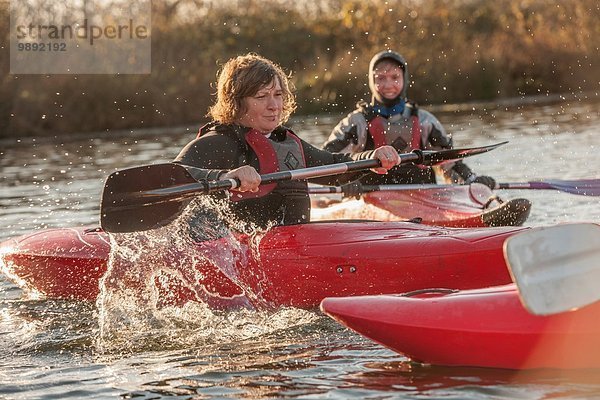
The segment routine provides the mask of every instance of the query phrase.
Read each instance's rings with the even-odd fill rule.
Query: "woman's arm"
[[[374,150],[366,151],[352,154],[348,153],[332,153],[325,150],[319,149],[302,140],[302,144],[307,167],[326,165],[375,158],[380,159],[387,168],[382,169],[378,167],[377,172],[381,173],[397,164],[399,160],[396,150],[389,146],[384,146]],[[341,185],[358,179],[366,173],[366,171],[357,171],[355,172],[349,172],[344,174],[312,179],[310,181],[316,183],[326,185]],[[384,157],[388,154],[388,158]]]
[[[202,169],[195,176],[196,179],[203,180],[217,180],[219,176],[230,170],[240,167],[239,161],[242,157],[241,150],[236,140],[225,135],[206,135],[189,142],[180,152],[173,162],[191,166]]]

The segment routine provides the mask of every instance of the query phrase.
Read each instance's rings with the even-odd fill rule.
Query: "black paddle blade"
[[[111,174],[105,184],[101,202],[101,226],[105,231],[117,233],[140,231],[157,228],[166,225],[175,219],[185,208],[202,187],[190,174],[186,168],[178,164],[164,163],[121,170]],[[185,190],[188,186],[190,190]]]
[[[421,164],[426,165],[439,165],[444,163],[451,162],[471,156],[483,153],[496,149],[498,147],[508,143],[508,141],[497,143],[497,144],[480,147],[471,148],[451,149],[436,151],[423,151],[423,160]]]

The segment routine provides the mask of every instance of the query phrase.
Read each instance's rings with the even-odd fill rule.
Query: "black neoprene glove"
[[[473,182],[483,184],[487,186],[491,189],[495,189],[496,183],[496,182],[492,177],[486,176],[477,176],[473,181]]]
[[[359,200],[362,193],[362,186],[360,182],[358,181],[355,181],[348,183],[341,186],[344,197],[353,197]]]

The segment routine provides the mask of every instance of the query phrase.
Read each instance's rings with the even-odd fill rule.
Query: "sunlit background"
[[[0,240],[47,228],[98,225],[98,211],[103,182],[110,173],[123,168],[172,160],[205,121],[219,65],[232,56],[255,51],[281,64],[292,76],[300,106],[289,123],[302,138],[320,146],[336,123],[362,99],[368,99],[367,66],[373,53],[391,47],[407,58],[412,82],[407,96],[436,114],[459,146],[480,146],[508,140],[508,145],[465,161],[476,171],[503,181],[600,178],[598,126],[600,122],[600,24],[600,9],[596,1],[432,0],[381,1],[373,0],[265,1],[233,1],[169,0],[152,2],[152,74],[144,75],[9,75],[9,1],[0,1],[0,69]],[[149,317],[170,318],[170,326],[146,324],[143,330],[127,332],[116,342],[99,341],[103,309],[95,304],[35,298],[0,274],[0,397],[7,398],[283,398],[449,398],[472,399],[503,398],[592,398],[600,396],[600,376],[597,370],[575,371],[546,370],[521,373],[506,370],[437,367],[411,363],[405,358],[346,330],[318,312],[290,308],[266,312],[211,312],[200,303]],[[504,198],[525,197],[534,203],[527,225],[538,226],[577,221],[600,222],[598,198],[551,191],[502,190],[498,194]],[[96,7],[119,9],[127,2],[80,0],[58,9],[55,2],[29,1],[22,4],[40,12],[62,12],[73,18],[91,17]]]

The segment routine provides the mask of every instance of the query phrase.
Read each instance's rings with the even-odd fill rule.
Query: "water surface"
[[[468,399],[508,398],[591,398],[600,396],[600,370],[572,371],[547,370],[523,372],[490,369],[433,367],[410,363],[407,359],[346,330],[317,312],[289,309],[266,312],[242,311],[212,314],[198,305],[171,311],[172,325],[167,329],[158,325],[154,331],[134,332],[117,346],[104,347],[98,340],[100,331],[98,306],[83,302],[33,299],[0,274],[0,398],[48,399],[53,398],[264,398],[445,398]],[[1,151],[0,240],[45,228],[97,224],[99,200],[104,179],[115,170],[144,164],[170,161],[195,134],[196,128],[179,127],[164,131],[107,132],[100,134],[4,140]],[[509,140],[508,145],[465,161],[477,172],[507,182],[547,179],[600,178],[598,126],[600,122],[600,102],[575,100],[559,103],[488,109],[482,108],[437,114],[454,137],[456,147],[478,146]],[[576,221],[600,221],[599,199],[551,191],[509,190],[498,192],[503,198],[526,197],[534,203],[528,225],[537,226]],[[292,127],[310,142],[320,145],[339,116],[298,117]]]

